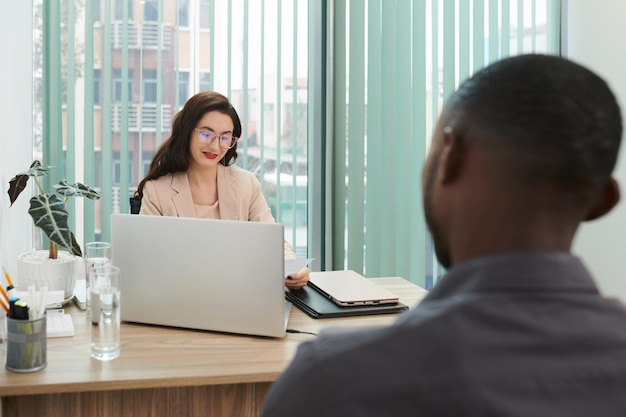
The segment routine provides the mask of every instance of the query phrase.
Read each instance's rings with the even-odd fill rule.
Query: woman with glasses
[[[254,174],[233,165],[237,157],[237,143],[242,132],[239,116],[226,97],[216,92],[207,91],[196,94],[188,100],[183,108],[174,118],[171,135],[156,152],[147,175],[140,183],[134,197],[142,202],[139,214],[267,222],[274,222],[270,209],[261,191],[260,183]],[[297,273],[291,275],[284,281],[287,288],[301,288],[309,281],[309,268],[304,268]],[[295,259],[296,255],[289,243],[285,240],[285,259]]]

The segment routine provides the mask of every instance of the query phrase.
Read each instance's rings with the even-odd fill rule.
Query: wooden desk
[[[316,337],[308,334],[289,334],[279,339],[208,332],[123,323],[121,331],[121,356],[111,362],[100,362],[90,357],[90,338],[89,327],[84,312],[70,306],[66,310],[72,314],[75,331],[75,337],[48,339],[47,366],[43,371],[27,374],[18,374],[5,371],[3,358],[0,373],[0,395],[2,399],[2,416],[95,416],[255,416],[259,414],[266,392],[293,357],[299,343]],[[326,327],[341,325],[358,326],[389,324],[395,320],[396,315],[385,315],[324,319],[312,319],[294,307],[290,317],[289,328],[316,333]],[[372,279],[400,296],[402,302],[413,307],[425,296],[426,291],[401,278],[392,277]]]

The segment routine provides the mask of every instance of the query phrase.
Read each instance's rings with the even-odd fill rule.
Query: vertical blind
[[[65,168],[54,170],[50,183],[63,177],[98,187],[103,199],[96,201],[71,200],[71,220],[80,242],[110,239],[109,214],[129,211],[128,198],[146,173],[155,150],[169,135],[172,118],[194,92],[213,89],[228,96],[243,119],[243,139],[240,143],[238,165],[257,173],[275,219],[285,225],[286,235],[301,257],[320,252],[321,269],[353,269],[369,276],[402,276],[429,288],[442,273],[433,256],[430,237],[423,221],[420,172],[442,103],[467,76],[497,59],[524,52],[559,53],[560,25],[560,0],[326,0],[96,0],[87,2],[34,0],[39,20],[34,21],[44,59],[35,71],[41,126],[35,133],[43,163]],[[322,251],[308,246],[314,236]]]
[[[334,0],[333,65],[334,152],[331,213],[333,217],[332,230],[333,257],[329,267],[335,269],[352,269],[369,276],[402,276],[429,289],[442,273],[433,255],[431,240],[423,219],[421,188],[421,168],[429,145],[431,133],[443,103],[461,82],[477,70],[492,62],[511,55],[530,52],[558,54],[560,34],[560,0]]]
[[[35,157],[56,168],[47,181],[55,183],[62,178],[95,186],[103,197],[96,202],[73,199],[70,203],[70,223],[80,243],[96,240],[110,240],[110,214],[118,212],[129,213],[129,198],[145,175],[155,151],[170,134],[172,119],[191,95],[204,90],[214,90],[228,96],[242,119],[242,139],[239,143],[237,164],[257,174],[274,217],[285,226],[286,236],[300,256],[308,256],[308,100],[314,93],[308,79],[314,68],[309,66],[309,21],[313,16],[308,2],[300,0],[100,0],[82,2],[71,0],[51,1],[35,0],[35,44],[43,48],[44,58],[35,71],[35,82],[42,87],[33,100],[43,103],[40,109],[42,120]]]

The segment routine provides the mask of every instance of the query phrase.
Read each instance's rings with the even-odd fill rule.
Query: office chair
[[[130,206],[130,213],[133,214],[139,214],[141,206],[141,201],[142,200],[137,197],[133,196],[129,198]]]

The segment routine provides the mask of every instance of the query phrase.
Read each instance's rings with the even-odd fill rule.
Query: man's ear
[[[620,188],[615,178],[611,177],[608,183],[604,187],[595,204],[591,208],[584,221],[589,221],[594,220],[603,216],[612,210],[616,206],[620,199]]]
[[[453,181],[458,177],[463,160],[465,150],[462,141],[455,133],[451,127],[446,127],[443,132],[442,150],[439,157],[439,177],[444,185],[445,184]]]

